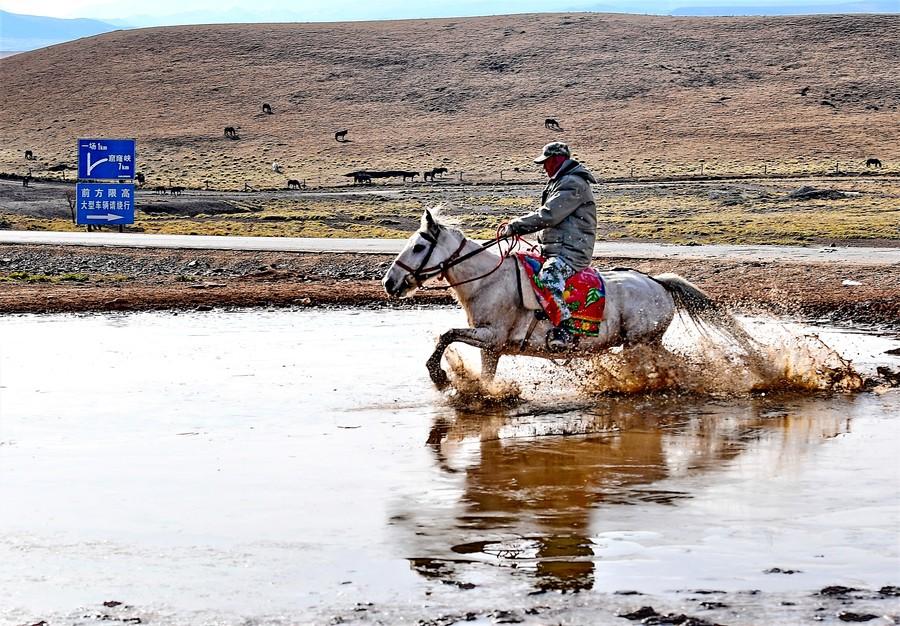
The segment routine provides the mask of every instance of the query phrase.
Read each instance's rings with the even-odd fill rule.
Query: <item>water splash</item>
[[[751,328],[734,318],[728,318],[727,323],[718,326],[698,325],[683,319],[667,333],[663,347],[640,346],[613,349],[589,359],[574,360],[568,367],[560,368],[545,361],[531,367],[520,360],[514,360],[515,367],[493,382],[485,383],[460,354],[452,349],[447,352],[452,391],[449,397],[453,406],[469,408],[514,405],[522,399],[521,385],[530,386],[536,374],[538,381],[535,385],[541,394],[556,393],[587,395],[632,395],[660,392],[698,395],[729,396],[775,391],[796,392],[849,392],[861,390],[865,383],[850,363],[815,334],[805,334],[784,324],[763,323]]]
[[[850,362],[829,346],[818,335],[795,332],[783,325],[767,327],[763,334],[754,334],[733,318],[726,329],[682,325],[673,339],[676,346],[658,347],[641,346],[604,353],[583,364],[581,377],[586,390],[596,393],[632,394],[666,390],[692,394],[733,395],[773,391],[813,392],[817,391],[844,392],[858,391],[863,388],[863,381]]]
[[[459,352],[450,346],[445,353],[445,357],[449,366],[448,376],[450,380],[452,390],[449,396],[450,404],[459,408],[474,409],[514,405],[518,403],[521,395],[519,385],[513,381],[496,378],[491,381],[486,381],[482,379],[480,372],[474,372]]]

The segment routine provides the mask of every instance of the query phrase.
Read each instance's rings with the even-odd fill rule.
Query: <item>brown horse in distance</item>
[[[545,127],[549,130],[561,131],[563,130],[557,120],[550,118],[546,118],[544,123]]]

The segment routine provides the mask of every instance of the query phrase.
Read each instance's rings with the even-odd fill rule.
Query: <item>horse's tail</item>
[[[674,300],[676,310],[686,313],[700,330],[704,331],[710,326],[731,337],[747,351],[751,352],[758,342],[751,337],[741,325],[727,309],[715,301],[701,289],[687,280],[675,274],[667,273],[651,277],[657,282],[664,287]]]

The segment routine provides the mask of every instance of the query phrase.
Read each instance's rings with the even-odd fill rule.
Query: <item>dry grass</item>
[[[894,179],[858,180],[815,180],[658,184],[601,184],[597,189],[599,238],[681,243],[800,244],[827,242],[879,245],[900,245],[900,181]],[[127,229],[149,233],[313,237],[371,237],[404,238],[417,227],[422,210],[445,200],[444,212],[472,236],[490,238],[500,223],[538,207],[539,186],[479,189],[460,188],[437,195],[410,190],[393,196],[351,195],[336,198],[301,194],[289,198],[275,194],[247,194],[240,200],[215,200],[208,196],[185,196],[177,200],[186,211],[178,212],[173,200],[157,199],[151,195],[139,200],[137,223]],[[60,201],[57,216],[0,210],[0,222],[15,230],[75,230]],[[833,200],[792,200],[789,194],[803,183],[843,192],[846,197]],[[213,212],[214,206],[241,211],[236,213]],[[206,213],[191,207],[194,199]]]
[[[888,171],[898,172],[900,156],[900,15],[718,18],[678,18],[593,14],[547,14],[539,15],[372,23],[187,26],[115,32],[0,60],[0,170],[21,173],[59,162],[73,163],[76,137],[137,137],[140,167],[150,183],[239,190],[246,181],[256,186],[283,187],[286,177],[329,186],[347,181],[339,175],[360,167],[422,170],[442,165],[467,179],[528,179],[530,156],[545,142],[563,138],[600,176],[671,176],[703,172],[711,174],[818,173],[835,169],[860,171],[867,156],[881,157]],[[545,116],[560,120],[565,132],[550,132],[542,126]],[[334,131],[349,128],[349,143],[335,143]],[[224,139],[224,126],[237,126],[240,140]],[[270,171],[273,159],[285,165],[284,176]],[[34,149],[38,162],[24,162],[23,150]],[[275,115],[261,114],[263,101],[272,104]],[[555,51],[562,40],[572,53]]]

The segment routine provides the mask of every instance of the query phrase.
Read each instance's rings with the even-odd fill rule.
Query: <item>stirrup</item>
[[[561,325],[552,328],[548,331],[546,341],[547,348],[551,352],[562,352],[573,345],[574,336],[569,329]]]

